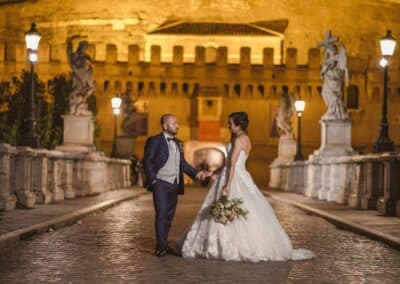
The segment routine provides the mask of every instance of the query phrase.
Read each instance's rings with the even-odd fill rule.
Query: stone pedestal
[[[118,136],[116,140],[116,153],[117,157],[123,158],[130,159],[134,153],[135,139],[134,137],[126,136]]]
[[[11,176],[10,178],[11,170],[11,159],[15,152],[15,148],[7,144],[0,144],[0,210],[8,211],[14,209],[16,204],[16,200],[17,200],[15,196],[12,192],[11,183]]]
[[[313,153],[314,156],[325,157],[332,157],[353,155],[355,152],[351,146],[351,132],[352,124],[350,120],[320,120],[321,128],[321,146],[318,150]]]
[[[36,195],[33,191],[33,180],[32,169],[33,159],[36,154],[31,148],[23,147],[18,148],[19,153],[13,158],[11,174],[12,172],[12,184],[15,194],[17,198],[17,205],[18,205],[24,208],[33,208],[35,204],[36,200]]]
[[[323,184],[326,188],[320,194],[323,170],[320,162],[330,157],[347,156],[355,154],[355,152],[351,146],[351,120],[334,120],[324,119],[320,120],[321,128],[321,147],[317,150],[309,157],[310,165],[308,172],[306,195],[310,197],[319,197],[323,199],[327,199],[327,194],[329,190],[330,182],[328,175],[326,175],[328,171],[326,167]]]
[[[64,120],[63,145],[56,147],[56,149],[61,151],[76,152],[90,152],[95,151],[95,147],[93,143],[94,129],[94,125],[92,116],[83,116],[65,115]]]
[[[281,136],[279,140],[278,149],[278,157],[271,163],[270,168],[270,177],[269,188],[282,188],[284,185],[282,179],[282,170],[280,166],[288,162],[292,162],[294,159],[295,154],[296,156],[297,146],[296,141],[290,137]]]

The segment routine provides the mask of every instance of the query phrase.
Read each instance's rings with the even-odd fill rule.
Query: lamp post
[[[34,69],[34,65],[38,60],[38,48],[41,37],[41,35],[36,28],[36,24],[32,22],[30,30],[25,33],[25,38],[26,46],[28,54],[28,59],[30,63],[30,72],[31,88],[29,96],[27,96],[28,100],[27,113],[24,119],[22,130],[23,131],[22,140],[22,146],[28,146],[34,148],[38,148],[38,137],[35,130],[35,123],[36,125],[35,116],[35,86]]]
[[[116,146],[117,128],[117,117],[120,113],[120,108],[122,100],[118,97],[113,97],[111,101],[113,111],[114,119],[114,134],[112,150],[111,155],[112,157],[116,157],[117,151]]]
[[[296,100],[295,103],[295,107],[297,114],[298,126],[297,145],[297,149],[295,157],[295,161],[300,161],[304,160],[303,156],[301,152],[301,122],[302,112],[304,111],[305,107],[305,101],[301,100]]]
[[[390,29],[388,30],[386,35],[380,41],[381,52],[383,57],[380,62],[380,64],[384,69],[384,89],[382,107],[382,117],[381,124],[380,135],[374,146],[374,153],[383,152],[388,152],[394,150],[394,146],[393,141],[391,141],[389,137],[389,133],[387,115],[387,92],[388,70],[388,59],[393,55],[396,44],[396,40],[392,37]]]

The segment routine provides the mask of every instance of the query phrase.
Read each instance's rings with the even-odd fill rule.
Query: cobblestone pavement
[[[346,231],[339,230],[328,222],[318,217],[307,215],[302,211],[289,205],[271,201],[279,219],[291,238],[295,248],[310,248],[318,255],[314,260],[279,262],[266,262],[257,264],[185,259],[171,255],[161,258],[154,257],[154,228],[153,223],[154,213],[151,195],[147,194],[137,199],[125,202],[106,211],[85,217],[77,224],[54,231],[38,235],[17,244],[11,249],[0,251],[0,283],[176,283],[366,283],[399,283],[400,275],[400,253],[380,243]],[[171,233],[171,241],[177,240],[182,233],[191,223],[206,193],[206,189],[198,188],[189,188],[184,196],[180,198],[177,212]]]

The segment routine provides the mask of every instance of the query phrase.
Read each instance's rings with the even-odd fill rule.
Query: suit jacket
[[[149,191],[152,191],[152,186],[157,177],[159,171],[166,163],[168,159],[169,153],[167,142],[162,132],[159,134],[148,138],[145,145],[143,162],[144,170],[146,175],[145,186]],[[183,148],[180,140],[175,140],[179,147],[180,157],[179,182],[179,194],[184,194],[184,184],[183,173],[187,174],[194,180],[196,175],[198,171],[188,164],[184,158]]]

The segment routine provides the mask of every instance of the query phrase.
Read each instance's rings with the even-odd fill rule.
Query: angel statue
[[[135,119],[134,115],[136,111],[134,104],[137,100],[138,99],[131,99],[132,90],[131,89],[127,89],[122,95],[122,102],[121,106],[122,112],[122,118],[121,127],[123,135],[131,137],[135,137]]]
[[[286,138],[293,138],[293,129],[291,123],[291,119],[294,113],[295,113],[294,102],[293,97],[286,91],[280,95],[280,103],[276,116],[276,122],[281,134],[281,137]]]
[[[323,59],[323,65],[320,73],[321,77],[324,81],[321,94],[324,101],[328,108],[327,112],[323,115],[322,119],[336,119],[345,120],[349,118],[343,99],[343,79],[346,86],[348,85],[348,75],[346,51],[344,45],[338,41],[338,37],[331,37],[331,32],[327,30],[325,41],[318,44],[318,47],[324,46]]]
[[[68,62],[72,70],[72,90],[69,96],[70,114],[80,116],[91,116],[92,114],[90,110],[88,110],[86,102],[87,98],[95,92],[95,86],[93,78],[92,60],[86,52],[89,45],[87,41],[83,40],[79,42],[77,49],[73,52],[73,40],[79,38],[85,38],[79,35],[75,35],[67,38],[67,54]]]

